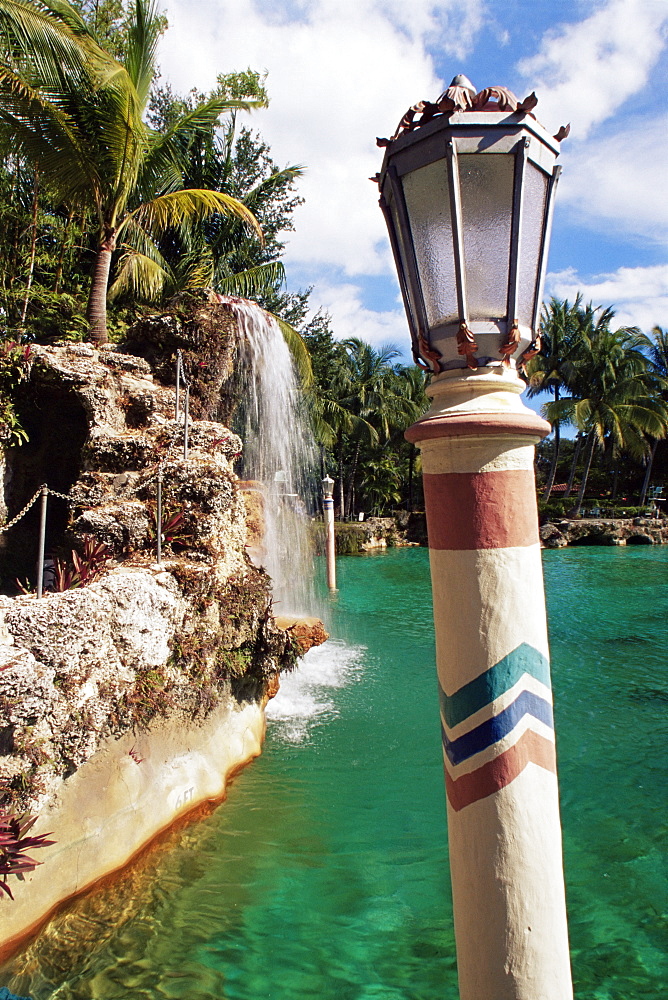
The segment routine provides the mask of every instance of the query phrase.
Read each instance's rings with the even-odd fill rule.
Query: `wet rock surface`
[[[300,653],[304,654],[314,647],[322,644],[330,637],[325,630],[323,624],[318,618],[310,617],[277,616],[275,620],[276,627],[287,633],[299,649]]]

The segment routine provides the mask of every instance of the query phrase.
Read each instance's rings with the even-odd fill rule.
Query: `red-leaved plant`
[[[70,560],[56,558],[53,563],[53,583],[45,589],[61,592],[88,585],[98,578],[113,555],[112,549],[103,542],[97,540],[91,535],[85,535],[83,539],[82,553],[72,550]],[[22,593],[32,593],[32,587],[28,582],[16,579],[15,584]]]
[[[57,593],[77,587],[85,586],[99,577],[112,555],[112,550],[104,542],[96,540],[93,535],[86,535],[83,539],[82,551],[81,555],[74,549],[71,554],[71,563],[58,559],[54,561],[54,583],[53,588]]]
[[[169,544],[173,543],[184,546],[192,539],[192,534],[188,529],[184,511],[167,507],[163,508],[161,542]],[[152,522],[151,527],[151,534],[153,540],[157,537],[157,510],[152,506],[151,511]]]
[[[4,892],[11,900],[15,899],[7,882],[9,875],[13,875],[22,880],[25,873],[32,871],[41,863],[28,856],[26,851],[51,845],[56,842],[48,839],[49,833],[31,837],[26,835],[39,817],[26,814],[18,816],[0,809],[0,895]]]

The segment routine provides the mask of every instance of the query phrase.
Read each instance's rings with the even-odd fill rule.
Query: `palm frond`
[[[161,24],[157,4],[152,0],[136,0],[135,17],[128,34],[128,43],[125,66],[143,111],[146,105],[155,74],[155,63],[158,42],[161,34]]]
[[[155,301],[160,299],[167,283],[173,280],[172,272],[165,263],[161,263],[131,247],[125,247],[118,263],[118,275],[108,291],[108,299],[112,301],[124,294],[129,293],[144,301]]]
[[[275,316],[276,321],[283,335],[304,388],[309,388],[313,382],[313,373],[310,355],[303,338],[291,325],[279,317]]]
[[[99,177],[96,164],[86,154],[77,122],[64,108],[8,70],[0,70],[0,126],[11,134],[13,146],[35,164],[42,174],[50,178],[52,188],[63,201],[79,202],[85,200],[91,189],[99,189]]]
[[[216,290],[223,294],[239,296],[243,298],[256,299],[274,290],[276,286],[285,282],[285,272],[283,264],[278,260],[264,264],[258,265],[240,272],[218,277],[216,281]]]
[[[134,219],[145,229],[155,234],[163,232],[168,228],[180,226],[185,220],[205,218],[215,213],[239,217],[262,238],[261,229],[255,217],[240,201],[226,194],[205,189],[184,189],[161,195],[133,210],[119,228],[121,230],[129,219]]]
[[[77,11],[63,0],[40,0],[33,2],[26,0],[0,0],[0,31],[4,59],[9,58],[14,67],[19,63],[30,66],[31,74],[45,86],[57,86],[62,84],[66,74],[78,80],[94,77],[100,82],[108,79],[114,71],[115,60],[99,46]]]

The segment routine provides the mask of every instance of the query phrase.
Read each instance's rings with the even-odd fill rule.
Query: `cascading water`
[[[259,560],[272,578],[274,599],[277,613],[314,614],[312,549],[309,534],[310,517],[315,507],[314,485],[316,481],[317,451],[304,411],[302,397],[291,354],[276,320],[252,301],[222,295],[220,299],[230,306],[237,319],[240,335],[239,357],[243,389],[239,431],[244,443],[243,459],[243,476],[254,482],[262,493],[264,516],[264,546]]]

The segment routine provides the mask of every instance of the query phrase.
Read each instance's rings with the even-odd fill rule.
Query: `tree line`
[[[659,444],[668,433],[668,331],[657,325],[648,335],[636,327],[612,327],[613,309],[584,305],[579,294],[573,302],[553,298],[543,309],[541,324],[541,351],[527,366],[528,396],[546,392],[553,397],[542,409],[554,430],[553,438],[542,450],[542,459],[549,450],[542,501],[549,502],[558,472],[568,476],[564,498],[570,497],[580,476],[571,512],[577,517],[580,512],[597,458],[596,496],[617,499],[621,479],[625,490],[635,489],[638,506],[645,504]],[[574,444],[569,444],[567,474],[562,461],[563,445],[561,431],[564,426],[575,430]],[[662,456],[661,472],[664,477],[666,456]]]

